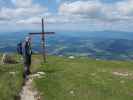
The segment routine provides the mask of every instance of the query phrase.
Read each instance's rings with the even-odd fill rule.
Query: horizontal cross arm
[[[43,34],[41,32],[39,33],[28,33],[31,35],[38,35]]]
[[[55,34],[55,32],[40,32],[38,33],[29,33],[30,35],[34,35],[47,34]]]
[[[55,32],[43,32],[46,34],[55,34]]]

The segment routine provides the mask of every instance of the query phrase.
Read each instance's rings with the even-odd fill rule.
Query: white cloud
[[[33,5],[32,0],[12,0],[12,2],[14,5],[12,6],[15,6],[11,8],[10,6],[10,8],[6,7],[2,7],[0,10],[0,19],[5,19],[10,20],[8,19],[13,20],[20,20],[26,18],[32,17],[34,16],[38,16],[42,14],[43,13],[47,12],[47,8],[45,7],[43,7],[38,4],[34,4]]]
[[[131,16],[129,15],[133,16],[133,0],[129,0],[125,1],[117,3],[117,6],[116,4],[118,11],[121,12],[119,13],[123,15],[127,15]]]
[[[9,19],[18,19],[28,17],[35,16],[45,12],[47,10],[43,8],[41,8],[41,7],[36,5],[36,6],[31,7],[27,8],[15,8],[17,9],[11,8],[4,8],[6,7],[1,8],[1,9],[0,13],[1,17]]]
[[[42,18],[44,18],[45,23],[48,24],[59,24],[72,23],[70,19],[68,18],[70,17],[58,15],[54,15],[49,13],[50,14],[44,15],[46,16]],[[18,21],[17,24],[39,24],[40,26],[41,22],[41,18],[43,17],[41,17],[37,16],[39,17],[32,17],[27,19],[21,20]]]
[[[68,3],[64,3],[60,6],[59,11],[61,14],[81,14],[85,15],[83,14],[88,15],[88,14],[91,15],[97,15],[100,10],[101,10],[101,6],[102,6],[100,2],[89,1],[85,2],[87,1],[75,1],[77,2]]]
[[[93,25],[97,27],[98,26],[105,28],[104,24],[109,25],[106,27],[110,28],[112,24],[113,27],[117,25],[117,27],[119,26],[124,27],[124,25],[129,25],[131,21],[132,23],[133,21],[133,0],[125,0],[113,3],[104,3],[99,0],[69,0],[69,2],[65,0],[64,1],[64,2],[60,0],[56,0],[56,2],[60,2],[60,4],[58,12],[55,14],[48,12],[48,8],[45,7],[39,4],[37,4],[33,3],[33,0],[11,0],[13,5],[13,7],[1,7],[0,12],[0,23],[6,23],[9,21],[18,25],[25,25],[29,26],[35,24],[35,25],[38,24],[40,25],[41,20],[40,22],[41,17],[48,15],[47,16],[47,22],[45,23],[51,24],[59,24],[63,27],[64,24],[69,24],[70,26],[79,24],[80,28],[83,24],[83,27],[87,27],[87,25]],[[56,25],[54,26],[57,27]]]
[[[18,7],[27,7],[32,6],[32,0],[11,0],[14,5]]]
[[[121,1],[114,3],[111,4],[103,3],[98,0],[92,0],[94,1],[90,0],[92,1],[78,1],[70,2],[66,2],[61,5],[60,5],[59,9],[59,13],[64,14],[71,15],[69,16],[74,15],[75,15],[76,18],[77,14],[79,17],[79,15],[84,18],[91,19],[89,18],[93,19],[97,19],[107,21],[113,21],[128,20],[133,18],[133,0],[129,0]]]

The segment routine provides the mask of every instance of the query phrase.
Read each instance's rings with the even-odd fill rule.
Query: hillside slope
[[[19,98],[17,97],[19,92],[20,92],[23,82],[23,78],[22,75],[23,71],[22,64],[18,63],[16,64],[1,64],[0,62],[0,100],[13,100]],[[14,58],[15,56],[18,61],[18,58],[15,54]],[[1,53],[0,55],[0,60],[1,58]]]
[[[41,56],[37,55],[34,55],[33,60],[32,69],[32,73],[40,72],[45,72],[45,74],[40,77],[35,79],[34,81],[34,85],[40,92],[40,93],[42,100],[133,100],[133,66],[132,68],[133,62],[110,61],[101,61],[99,60],[97,61],[93,59],[83,58],[70,59],[63,57],[58,57],[52,56],[48,57],[48,61],[46,64],[42,63],[41,62]]]

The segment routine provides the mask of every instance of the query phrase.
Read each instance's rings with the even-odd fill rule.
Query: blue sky
[[[7,31],[17,31],[30,30],[36,31],[40,30],[40,21],[42,17],[45,18],[45,29],[50,30],[72,31],[102,31],[106,30],[125,31],[133,31],[133,0],[0,0],[0,32]]]

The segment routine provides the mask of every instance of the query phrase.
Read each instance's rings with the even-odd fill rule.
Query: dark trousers
[[[28,76],[30,74],[30,70],[31,60],[31,56],[29,55],[27,56],[25,56],[24,59],[24,75],[23,73],[24,77],[25,79],[27,75]]]

